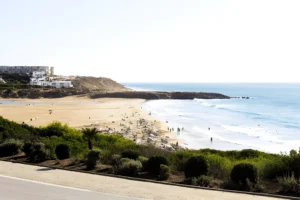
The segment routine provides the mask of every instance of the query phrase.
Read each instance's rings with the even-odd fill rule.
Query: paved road
[[[18,200],[22,199],[26,200],[30,199],[37,200],[47,200],[51,199],[58,200],[80,199],[84,200],[103,199],[133,199],[137,197],[144,199],[159,200],[221,200],[274,200],[279,198],[274,198],[251,195],[209,190],[189,188],[137,181],[98,175],[75,172],[36,166],[13,163],[0,161],[0,200]],[[4,176],[15,177],[17,178],[15,180],[5,179]],[[20,180],[19,179],[35,180],[36,182]],[[54,186],[51,184],[59,185],[61,186]]]
[[[7,200],[51,200],[97,200],[138,200],[138,198],[134,198],[122,196],[119,196],[108,194],[81,189],[74,188],[56,185],[39,182],[16,178],[3,176],[0,175],[0,199]]]

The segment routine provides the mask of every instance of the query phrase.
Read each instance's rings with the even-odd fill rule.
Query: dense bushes
[[[33,143],[28,141],[24,143],[22,150],[25,154],[26,157],[29,157],[31,153],[33,145]]]
[[[167,180],[170,176],[170,168],[168,166],[161,164],[160,167],[160,174],[159,176],[160,180]]]
[[[121,154],[123,158],[127,158],[131,159],[136,160],[140,155],[138,151],[129,149],[129,150],[122,152]]]
[[[139,160],[142,164],[142,168],[143,166],[142,170],[146,170],[146,166],[149,159],[145,157],[141,156],[139,156],[137,160]]]
[[[98,150],[91,150],[87,153],[87,157],[86,166],[88,170],[94,169],[97,163],[97,162],[100,158],[100,151]]]
[[[186,179],[187,178],[198,177],[202,175],[206,175],[208,172],[209,164],[208,164],[206,159],[202,156],[193,156],[186,162],[184,171]]]
[[[168,165],[168,162],[166,158],[162,156],[152,156],[154,157],[149,158],[148,162],[146,164],[146,169],[150,174],[155,175],[159,175],[160,173],[160,166],[163,165]]]
[[[22,143],[21,141],[13,139],[9,139],[7,140],[2,144],[0,144],[0,157],[11,156],[19,153],[21,149],[23,144]]]
[[[64,144],[60,144],[56,146],[55,153],[58,159],[65,159],[70,158],[70,150],[68,145]]]
[[[278,178],[278,181],[281,187],[280,193],[282,194],[289,195],[293,195],[300,196],[300,180],[296,178],[295,177],[293,173],[291,176],[287,176],[281,177]]]
[[[197,177],[193,177],[191,180],[191,184],[194,185],[198,186],[207,187],[211,186],[213,179],[212,177],[201,175],[203,176]]]
[[[232,181],[233,181],[236,183],[247,184],[247,180],[248,180],[252,183],[257,183],[258,179],[258,172],[257,168],[253,165],[248,163],[241,163],[236,165],[235,165],[231,172],[230,176]]]
[[[88,141],[92,142],[93,148],[101,150],[101,163],[114,166],[112,167],[106,166],[106,171],[127,176],[137,176],[162,180],[168,180],[172,169],[172,177],[169,179],[173,181],[179,178],[183,181],[183,171],[187,182],[196,185],[208,187],[216,186],[228,189],[255,191],[263,191],[262,183],[272,183],[271,187],[284,194],[295,195],[300,195],[300,154],[296,151],[291,151],[290,155],[276,154],[271,154],[249,149],[238,151],[223,151],[210,149],[190,150],[179,150],[175,152],[168,151],[149,145],[139,145],[119,135],[98,134],[93,135]],[[76,164],[85,162],[88,170],[95,168],[100,157],[100,151],[92,151],[88,152],[88,144],[85,140],[81,131],[69,127],[60,123],[53,123],[48,126],[40,128],[34,128],[25,124],[21,125],[4,119],[0,116],[0,156],[9,156],[18,154],[22,150],[29,162],[42,162],[46,160],[55,158],[62,159],[72,157]],[[288,174],[294,174],[291,176],[284,176]],[[101,169],[106,165],[101,165]],[[68,163],[68,161],[60,163]]]
[[[29,159],[30,161],[35,163],[40,162],[42,162],[48,159],[51,159],[51,157],[49,149],[46,149],[45,144],[40,142],[38,143],[33,144],[30,150]]]
[[[259,157],[260,153],[259,151],[251,149],[244,149],[240,151],[240,158],[252,158]]]
[[[142,165],[140,161],[132,160],[134,159],[124,158],[126,159],[121,159],[121,163],[117,169],[117,173],[121,175],[130,176],[135,176],[141,171],[142,167]]]
[[[57,136],[58,136],[58,137],[68,133],[68,132],[70,128],[66,125],[62,125],[62,123],[58,122],[54,122],[50,124],[44,128],[41,129],[41,135],[46,137]]]
[[[21,137],[30,135],[35,134],[38,132],[37,129],[29,126],[25,126],[8,120],[0,116],[0,140],[4,140],[10,138],[20,138],[21,140]]]

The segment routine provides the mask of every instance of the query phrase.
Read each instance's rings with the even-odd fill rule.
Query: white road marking
[[[77,188],[66,186],[60,185],[49,183],[38,181],[27,179],[26,179],[15,177],[3,175],[0,175],[0,177],[2,177],[17,180],[28,182],[32,182],[33,183],[46,185],[51,186],[63,188],[74,190],[76,190],[86,192],[91,192],[98,193],[104,195],[109,195],[117,197],[122,197],[131,198],[137,200],[146,200],[148,199],[134,197],[118,195],[116,194],[105,193],[97,191],[95,191],[84,189]],[[148,200],[150,200],[149,198]]]

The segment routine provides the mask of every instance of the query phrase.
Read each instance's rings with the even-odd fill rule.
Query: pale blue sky
[[[73,75],[88,75],[109,77],[121,82],[172,82],[176,81],[185,82],[294,82],[299,81],[300,53],[300,0],[294,0],[230,0],[226,1],[214,0],[105,0],[0,0],[0,65],[46,65],[55,66],[56,74]]]

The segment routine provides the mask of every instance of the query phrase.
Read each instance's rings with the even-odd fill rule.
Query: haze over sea
[[[238,150],[247,148],[251,148],[274,153],[287,152],[293,149],[299,150],[300,144],[300,83],[257,83],[253,84],[217,83],[131,83],[125,83],[124,85],[130,88],[137,90],[173,91],[214,92],[221,93],[230,96],[238,97],[247,96],[251,99],[206,100],[199,99],[189,100],[153,100],[145,102],[142,108],[151,111],[152,115],[163,121],[168,121],[170,126],[177,130],[177,127],[184,127],[184,131],[178,134],[178,137],[183,139],[186,147],[195,149],[204,148],[210,148],[224,150]],[[213,142],[209,141],[212,136]]]

